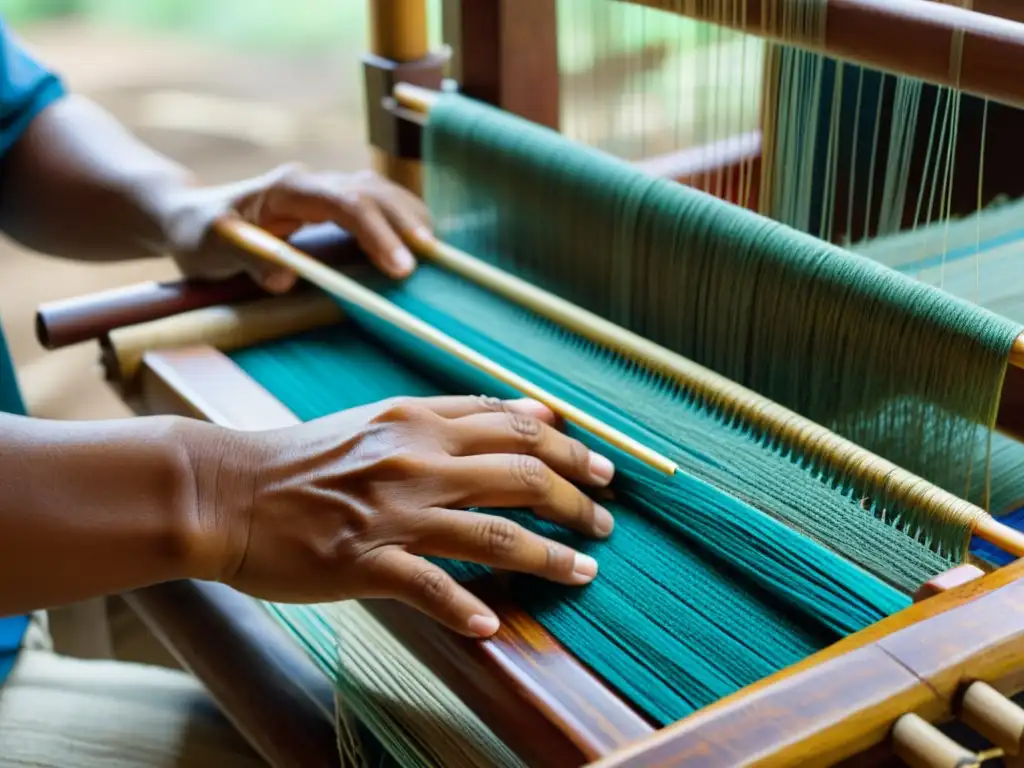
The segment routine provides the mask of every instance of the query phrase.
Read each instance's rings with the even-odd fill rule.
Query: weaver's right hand
[[[264,433],[230,433],[205,464],[195,464],[206,529],[214,532],[217,578],[256,597],[283,602],[316,602],[358,598],[395,598],[415,607],[462,634],[486,638],[498,629],[498,619],[490,609],[425,557],[452,558],[530,574],[571,585],[583,585],[594,579],[598,565],[590,558],[498,516],[466,511],[470,508],[531,508],[538,516],[595,537],[608,537],[614,525],[610,514],[573,485],[606,486],[615,472],[610,462],[557,430],[555,414],[534,401],[503,402],[473,396],[388,401],[347,411],[296,427]]]

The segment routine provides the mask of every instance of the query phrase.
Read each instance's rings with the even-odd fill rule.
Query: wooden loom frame
[[[460,639],[402,607],[379,603],[373,612],[533,765],[567,766],[601,758],[601,766],[700,764],[735,765],[749,759],[785,760],[815,754],[823,763],[850,757],[883,741],[898,717],[912,711],[931,721],[951,717],[965,685],[980,678],[1009,693],[1024,689],[1024,599],[1023,561],[927,600],[657,733],[605,688],[530,619],[499,603],[505,626],[497,639],[480,644]],[[313,745],[327,742],[306,735],[307,720],[324,726],[327,695],[321,677],[281,639],[277,627],[259,627],[259,611],[249,616],[236,595],[212,585],[182,584],[153,587],[130,596],[131,601],[215,695],[246,735],[277,765],[297,759],[287,742],[305,742],[304,765],[329,764]],[[179,413],[245,429],[285,424],[294,418],[224,356],[207,346],[188,350],[148,352],[142,359],[132,400],[140,412]],[[427,61],[426,36],[412,28],[423,0],[377,1],[373,54],[384,62],[407,64]],[[464,25],[468,8],[498,24],[499,40],[515,41],[514,22],[521,8],[537,15],[550,0],[462,0]],[[254,296],[245,280],[205,288],[205,296],[165,286],[163,314],[180,312],[182,296],[195,307]],[[208,630],[184,614],[196,611],[221,625],[222,637],[232,637],[251,653],[240,658],[234,646],[222,657],[206,646]],[[75,329],[79,338],[91,338],[154,313],[147,299],[131,313],[93,323],[92,330]],[[381,171],[412,186],[416,184],[416,163],[380,151],[376,161]],[[286,710],[249,706],[260,690],[288,695]],[[488,76],[503,100],[515,93],[499,72]],[[327,242],[321,254],[331,257],[333,245]],[[759,714],[767,709],[775,714],[768,722]],[[498,46],[505,62],[513,52]],[[233,658],[229,671],[217,667]],[[467,659],[477,675],[466,674]]]

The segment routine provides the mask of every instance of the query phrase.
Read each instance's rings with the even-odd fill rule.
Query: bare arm
[[[99,422],[57,422],[0,414],[0,617],[187,576],[195,576],[202,535],[197,516],[196,489],[186,447],[196,436],[196,427],[179,418],[154,418]]]
[[[121,260],[165,255],[171,249],[168,222],[182,190],[193,186],[193,178],[187,170],[137,140],[108,113],[87,99],[69,95],[42,111],[4,158],[0,171],[0,228],[24,245],[47,254],[92,260]]]
[[[489,608],[425,557],[462,559],[507,571],[521,571],[573,586],[590,582],[598,571],[593,559],[505,519],[466,510],[474,508],[535,508],[547,519],[600,539],[611,535],[613,518],[572,483],[606,487],[615,471],[611,464],[555,429],[555,415],[536,402],[504,403],[470,396],[384,401],[285,429],[263,432],[238,432],[188,419],[161,417],[102,422],[52,422],[0,414],[0,617],[184,577],[221,581],[259,598],[290,602],[322,602],[356,598],[397,598],[470,636],[490,636],[499,624]]]
[[[402,242],[402,236],[430,234],[425,206],[414,195],[370,173],[307,172],[295,166],[280,167],[253,178],[218,186],[202,186],[190,171],[141,142],[105,110],[81,96],[68,96],[47,107],[31,123],[0,164],[0,229],[27,247],[46,254],[85,260],[112,261],[172,255],[188,273],[217,278],[245,269],[272,291],[288,290],[295,280],[210,235],[210,224],[230,210],[284,238],[304,225],[330,222],[352,232],[375,265],[394,277],[404,277],[414,269],[414,259]]]

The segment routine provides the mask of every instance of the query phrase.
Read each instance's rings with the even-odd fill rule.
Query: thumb
[[[260,257],[239,244],[228,239],[214,226],[213,233],[215,242],[213,252],[208,255],[206,272],[214,271],[215,265],[222,266],[225,272],[237,273],[241,271],[248,275],[267,292],[274,294],[283,294],[293,289],[299,277],[290,270]]]
[[[282,294],[291,291],[297,283],[297,275],[289,270],[269,264],[247,254],[247,258],[253,262],[252,264],[242,263],[246,273],[266,291],[273,294]]]

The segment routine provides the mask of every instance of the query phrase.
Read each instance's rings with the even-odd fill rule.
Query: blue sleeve
[[[0,18],[0,155],[6,152],[19,139],[33,119],[48,106],[65,94],[62,81],[33,57],[16,38],[4,21]]]

